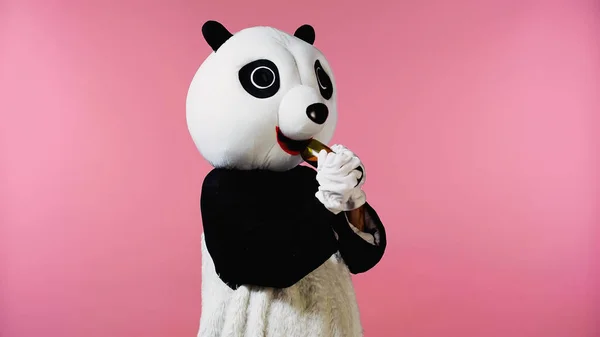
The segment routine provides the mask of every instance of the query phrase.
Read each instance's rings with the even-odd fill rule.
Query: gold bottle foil
[[[304,151],[301,154],[301,158],[308,163],[313,167],[317,168],[318,162],[318,154],[323,150],[329,153],[333,151],[328,147],[324,144],[314,139],[311,139]]]

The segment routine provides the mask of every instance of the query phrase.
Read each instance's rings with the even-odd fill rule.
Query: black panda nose
[[[328,114],[328,109],[326,105],[322,103],[316,103],[309,105],[306,110],[307,115],[314,123],[319,124],[323,124],[327,120]]]

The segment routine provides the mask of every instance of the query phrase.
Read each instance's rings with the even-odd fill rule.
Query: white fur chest
[[[202,241],[202,312],[198,337],[215,337],[219,336],[248,337],[357,337],[362,335],[359,313],[349,271],[337,253],[326,262],[293,286],[285,289],[279,289],[245,286],[233,290],[221,281],[215,271],[214,265],[205,245],[203,236]]]

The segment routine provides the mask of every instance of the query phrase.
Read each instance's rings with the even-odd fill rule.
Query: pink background
[[[200,312],[200,237],[199,190],[208,168],[191,142],[185,123],[185,97],[191,77],[209,51],[201,36],[202,22],[216,18],[234,31],[253,25],[272,25],[290,32],[305,22],[315,25],[318,45],[328,56],[338,77],[341,117],[336,140],[360,154],[371,176],[365,190],[387,226],[390,245],[382,263],[370,273],[355,278],[366,336],[441,337],[600,337],[598,178],[597,154],[600,102],[600,9],[590,1],[359,1],[261,1],[116,1],[3,0],[0,4],[0,337],[182,337],[195,335]]]

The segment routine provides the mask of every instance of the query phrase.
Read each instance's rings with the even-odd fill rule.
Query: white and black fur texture
[[[362,163],[348,150],[340,146],[328,158],[320,157],[318,171],[299,165],[302,161],[299,153],[311,138],[327,144],[332,138],[337,121],[336,86],[330,65],[321,52],[313,46],[316,34],[311,26],[303,25],[292,35],[270,27],[252,27],[232,34],[217,21],[207,21],[202,28],[203,36],[213,51],[201,65],[191,83],[187,99],[187,120],[190,133],[200,153],[214,168],[206,177],[202,186],[201,209],[204,232],[202,236],[202,311],[198,337],[236,336],[243,337],[356,337],[364,335],[350,275],[368,271],[381,260],[386,246],[385,230],[375,210],[364,200],[366,228],[361,232],[349,222],[345,214],[332,206],[322,194],[343,195],[333,190],[340,187],[349,193],[346,199],[365,195],[360,188],[365,177],[352,175]],[[354,166],[342,173],[340,167]]]

